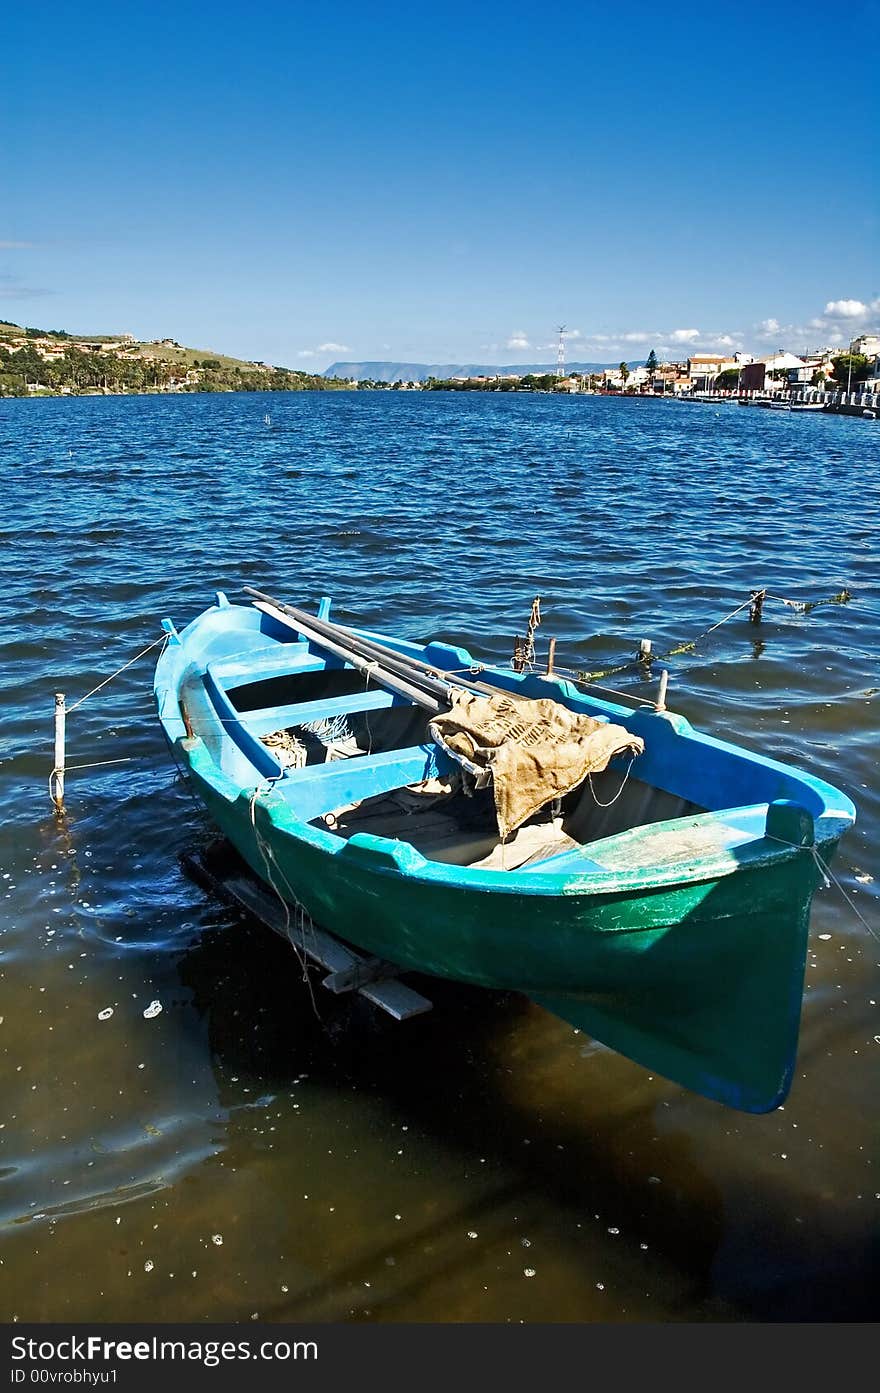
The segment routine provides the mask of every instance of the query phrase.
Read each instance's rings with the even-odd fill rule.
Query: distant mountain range
[[[431,377],[443,379],[459,376],[479,377],[496,375],[513,376],[554,373],[556,369],[555,363],[506,365],[466,364],[426,364],[388,361],[373,361],[357,362],[337,361],[325,370],[322,376],[387,382],[402,381],[424,381]],[[605,370],[618,367],[620,363],[570,362],[565,365],[567,373],[599,373]],[[630,360],[627,365],[634,367],[643,365],[645,360]]]

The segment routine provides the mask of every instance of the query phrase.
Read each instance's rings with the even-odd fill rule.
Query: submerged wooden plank
[[[397,1020],[402,1021],[427,1012],[433,1009],[433,1003],[428,999],[398,979],[388,979],[383,981],[367,985],[359,989],[359,995],[370,1001]]]
[[[362,957],[350,966],[333,972],[323,979],[322,986],[336,994],[347,993],[373,983],[379,983],[395,978],[400,970],[395,964],[378,957]]]
[[[399,970],[395,964],[356,951],[331,934],[317,927],[304,912],[283,904],[281,900],[243,871],[222,872],[209,864],[209,855],[194,853],[183,858],[187,867],[199,882],[242,907],[328,972],[321,984],[334,993],[356,991],[398,1021],[432,1010],[432,1002],[413,988],[398,980],[395,975]]]

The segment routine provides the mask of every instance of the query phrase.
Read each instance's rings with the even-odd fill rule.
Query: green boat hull
[[[494,690],[543,699],[623,725],[645,746],[635,761],[633,804],[618,803],[613,826],[588,821],[566,851],[506,869],[421,853],[402,824],[388,836],[352,829],[339,836],[335,813],[393,790],[411,788],[444,772],[436,742],[412,734],[406,699],[397,735],[374,748],[371,727],[354,757],[282,767],[261,737],[338,714],[390,710],[399,700],[353,674],[351,665],[289,619],[236,605],[219,593],[215,604],[180,632],[166,619],[169,642],[158,662],[154,685],[162,728],[212,820],[261,880],[326,931],[405,970],[524,995],[647,1069],[720,1103],[757,1114],[778,1107],[789,1091],[795,1065],[811,902],[818,878],[816,853],[827,861],[856,813],[846,794],[810,774],[694,730],[684,718],[664,710],[630,710],[556,679],[497,668],[483,668]],[[464,649],[387,640],[433,671],[466,672],[475,661]]]
[[[200,775],[200,742],[180,741],[181,751],[212,819],[261,880],[268,881],[289,904],[302,907],[315,922],[342,938],[406,969],[491,988],[518,991],[626,1057],[702,1095],[752,1113],[778,1107],[790,1089],[798,1036],[811,900],[817,881],[814,862],[806,848],[770,866],[745,867],[713,880],[596,894],[530,894],[483,892],[445,881],[416,883],[393,864],[377,865],[375,857],[329,855],[283,825],[289,813],[279,798],[218,797],[214,780]]]

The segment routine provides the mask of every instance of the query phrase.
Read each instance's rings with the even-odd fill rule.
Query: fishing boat
[[[783,410],[791,412],[808,412],[825,411],[825,406],[823,402],[801,401],[786,398],[782,399],[773,399],[759,400],[755,404],[777,410]]]
[[[467,650],[438,641],[418,643],[332,622],[328,599],[313,614],[253,590],[247,603],[231,604],[224,594],[179,632],[170,619],[153,683],[160,721],[177,761],[219,830],[264,885],[336,938],[409,971],[519,993],[653,1072],[723,1104],[756,1114],[778,1107],[789,1091],[796,1055],[811,902],[821,871],[856,812],[840,791],[809,774],[702,733],[659,703],[635,709],[556,676],[477,662]],[[535,746],[536,712],[551,737]],[[480,735],[499,719],[508,736]],[[473,733],[476,708],[489,718]]]

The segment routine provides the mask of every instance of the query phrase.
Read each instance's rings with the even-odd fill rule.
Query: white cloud
[[[655,329],[623,330],[613,333],[578,333],[576,348],[581,355],[591,352],[599,356],[624,354],[628,351],[645,354],[647,349],[652,348],[659,354],[690,349],[698,345],[708,351],[736,350],[743,346],[746,336],[738,331],[724,333],[704,332],[697,329]],[[556,351],[557,340],[535,344],[535,351]],[[767,321],[774,326],[773,337],[780,327],[775,321]]]
[[[830,318],[860,318],[869,313],[869,306],[859,300],[851,299],[832,300],[826,304],[824,314]]]
[[[520,350],[531,349],[536,352],[551,351],[555,352],[558,347],[558,336],[551,341],[545,343],[539,342],[532,344],[525,330],[519,329],[512,332],[505,344],[505,348],[509,350]],[[573,346],[577,347],[587,341],[595,340],[598,336],[584,336],[581,330],[576,328],[566,329],[562,332],[562,337],[565,342],[572,342]]]
[[[312,358],[323,355],[332,354],[347,353],[351,351],[349,347],[345,345],[331,341],[320,344],[316,348],[299,350],[297,354],[298,358]]]
[[[796,352],[841,345],[861,332],[876,332],[880,325],[876,322],[880,312],[880,297],[867,302],[851,298],[827,301],[823,312],[801,323],[782,323],[776,318],[765,319],[756,326],[752,336],[753,340],[777,347],[784,345]]]

